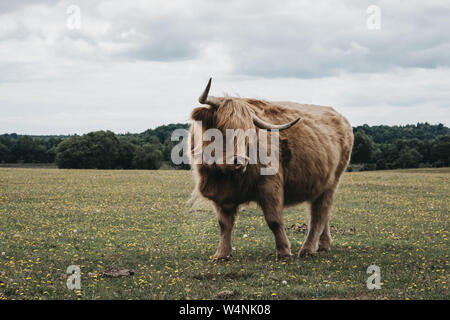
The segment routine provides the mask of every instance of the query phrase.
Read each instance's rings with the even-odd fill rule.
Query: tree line
[[[354,132],[354,145],[351,160],[351,164],[362,164],[362,170],[380,170],[402,168],[435,167],[442,167],[450,165],[450,129],[442,124],[435,125],[431,125],[427,123],[418,123],[417,125],[395,126],[388,126],[384,125],[376,126],[372,126],[364,125],[353,128]]]
[[[171,161],[171,151],[176,142],[171,141],[171,134],[176,129],[188,129],[189,124],[168,124],[139,133],[116,134],[110,131],[101,131],[91,132],[83,135],[61,136],[34,136],[11,134],[0,135],[0,163],[56,163],[59,168],[98,169],[147,169],[172,168],[189,169],[188,165],[175,166]],[[419,123],[415,125],[397,126],[372,126],[364,125],[353,128],[355,140],[352,154],[350,170],[379,170],[401,168],[432,167],[450,166],[450,129],[442,124],[434,125],[426,123]]]

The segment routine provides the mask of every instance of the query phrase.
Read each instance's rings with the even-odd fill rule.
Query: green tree
[[[432,155],[432,159],[434,160],[434,164],[438,166],[449,166],[450,164],[450,135],[444,135],[446,136],[441,136],[435,139],[435,140],[432,145],[431,153]]]
[[[0,163],[6,163],[10,162],[11,154],[11,153],[8,147],[2,143],[0,143]]]
[[[352,163],[367,163],[371,161],[372,155],[374,151],[374,144],[372,139],[360,128],[354,135],[354,145],[352,153]]]
[[[118,140],[114,133],[110,131],[99,131],[95,132],[91,132],[82,136],[74,136],[67,139],[60,143],[56,149],[56,162],[59,168],[83,168],[87,169],[91,168],[104,169],[112,169],[119,166],[120,154],[120,145]]]
[[[144,144],[143,146],[136,149],[135,155],[133,161],[133,167],[139,169],[159,169],[162,163],[163,156],[157,145],[148,144]]]
[[[87,146],[85,142],[82,137],[78,136],[73,136],[64,140],[57,146],[56,151],[56,155],[55,159],[56,163],[59,168],[75,168],[73,169],[85,168],[85,159],[87,150]]]
[[[88,147],[88,151],[86,155],[88,163],[89,163],[88,168],[108,169],[112,169],[117,167],[118,162],[120,154],[120,144],[117,138],[113,132],[109,131],[98,131],[94,132],[91,132],[82,137],[87,140]]]
[[[47,159],[46,153],[46,149],[42,139],[36,139],[30,136],[26,135],[24,136],[20,136],[12,141],[11,153],[15,161],[27,163],[40,162],[45,162]]]
[[[396,162],[396,166],[402,168],[417,168],[421,162],[422,158],[421,154],[415,149],[407,146],[400,151],[399,156],[399,157]]]
[[[135,153],[136,148],[135,145],[127,141],[121,139],[120,144],[120,148],[119,155],[120,153],[119,159],[119,163],[120,167],[124,169],[128,169],[132,168],[133,164],[133,161]]]
[[[376,170],[383,170],[387,169],[387,165],[385,160],[382,158],[380,159],[378,159],[376,163]]]

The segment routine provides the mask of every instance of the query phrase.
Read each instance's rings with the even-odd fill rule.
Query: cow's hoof
[[[310,249],[306,248],[302,248],[299,252],[298,257],[301,258],[305,258],[309,257],[317,255],[316,254],[316,253]]]
[[[294,256],[290,253],[288,254],[277,254],[277,260],[280,261],[286,261],[290,260],[290,261],[294,260]]]
[[[329,246],[325,245],[323,246],[319,245],[318,252],[326,252],[330,251],[330,246],[328,245]]]
[[[331,246],[331,240],[329,237],[325,239],[321,239],[318,244],[318,251],[329,251]]]
[[[214,256],[212,260],[210,261],[213,262],[225,262],[231,260],[232,256],[233,255],[228,255],[230,256]]]

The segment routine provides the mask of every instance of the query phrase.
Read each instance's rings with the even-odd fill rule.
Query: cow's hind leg
[[[334,197],[334,190],[330,190],[325,192],[311,203],[310,220],[306,239],[302,247],[299,252],[299,256],[302,257],[312,254],[320,250],[329,250],[331,242],[331,237],[329,233],[328,221],[329,221],[331,209]]]
[[[328,215],[328,220],[321,235],[319,240],[319,244],[318,251],[329,251],[332,241],[332,240],[329,227],[329,217]]]
[[[222,260],[227,260],[231,258],[232,250],[231,237],[232,231],[234,224],[235,216],[238,208],[227,209],[217,206],[216,207],[216,211],[219,225],[220,229],[220,239],[218,247],[216,252],[213,258],[213,261]]]

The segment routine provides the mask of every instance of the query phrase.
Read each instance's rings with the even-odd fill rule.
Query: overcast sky
[[[108,129],[117,133],[138,132],[164,124],[188,121],[191,109],[198,106],[197,99],[209,77],[213,76],[212,95],[228,94],[279,101],[284,100],[332,106],[347,117],[353,125],[370,124],[402,124],[424,122],[450,124],[450,0],[368,1],[274,1],[148,0],[144,1],[116,0],[75,0],[71,1],[1,0],[0,5],[0,133],[43,134],[85,133],[93,130]],[[367,12],[368,5],[377,5],[380,9],[380,29],[370,29],[377,21],[373,11]],[[76,23],[76,11],[69,10],[72,4],[80,8],[80,29]]]

